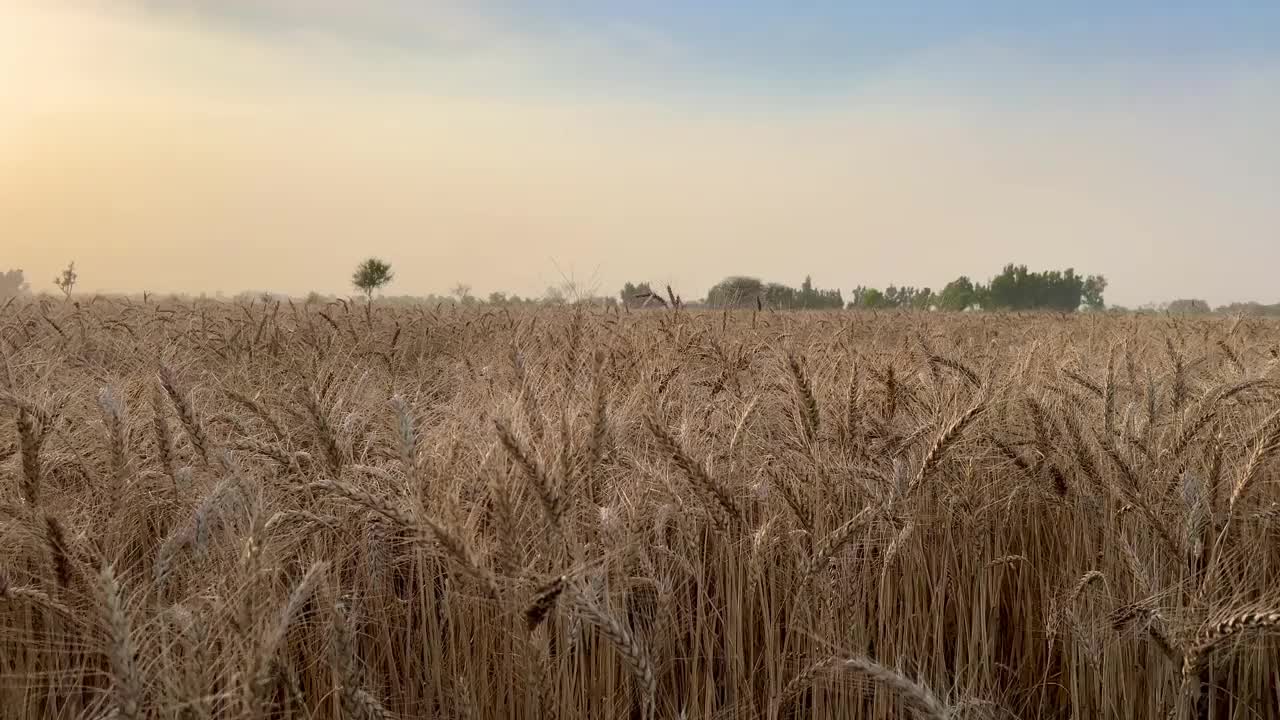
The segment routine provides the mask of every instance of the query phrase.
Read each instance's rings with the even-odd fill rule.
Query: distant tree
[[[487,301],[491,304],[499,305],[508,303],[508,298],[504,292],[496,291],[489,294]]]
[[[927,310],[933,308],[934,294],[930,288],[919,289],[909,286],[901,287],[891,284],[883,290],[860,286],[853,289],[848,307],[853,308],[880,309],[904,309]]]
[[[1105,278],[1101,276],[1080,277],[1074,270],[1032,272],[1024,265],[1009,265],[987,285],[983,306],[987,309],[1025,310],[1042,309],[1073,312],[1079,309],[1083,303],[1093,309],[1101,309],[1105,306],[1102,295],[1106,286]]]
[[[898,287],[890,284],[883,292],[883,307],[896,308],[927,310],[932,306],[933,296],[932,290],[928,288],[918,289],[912,286]]]
[[[962,311],[977,304],[977,295],[973,282],[966,276],[961,276],[946,285],[938,295],[936,301],[937,306],[942,310],[953,311]]]
[[[806,276],[797,295],[797,306],[806,309],[838,309],[844,307],[844,301],[839,289],[827,290],[819,289],[814,287],[810,276]]]
[[[1100,275],[1089,275],[1084,282],[1082,295],[1085,306],[1092,310],[1100,310],[1105,309],[1105,304],[1103,295],[1107,286],[1107,282],[1104,276]]]
[[[393,278],[390,264],[376,258],[368,258],[360,264],[354,274],[352,280],[354,286],[366,294],[367,301],[371,303],[373,292],[389,283]]]
[[[1169,312],[1177,314],[1209,314],[1211,311],[1210,305],[1205,301],[1201,299],[1178,299],[1168,303],[1165,309]]]
[[[754,307],[759,303],[781,309],[838,309],[843,307],[843,299],[839,289],[825,290],[814,287],[811,277],[806,276],[800,287],[795,288],[782,283],[766,283],[758,278],[745,276],[729,276],[708,291],[705,302],[708,306],[723,308],[737,307],[741,308]]]
[[[769,283],[764,286],[762,299],[765,304],[773,308],[791,309],[797,307],[799,294],[796,289],[780,283]]]
[[[29,289],[25,280],[23,270],[19,269],[12,269],[0,274],[0,298],[6,299],[16,296],[26,294]]]
[[[1256,302],[1236,302],[1217,308],[1216,312],[1232,315],[1265,316],[1280,316],[1280,303],[1267,305]]]
[[[910,296],[910,289],[906,288],[898,288],[895,284],[891,284],[883,290],[882,297],[880,301],[882,307],[889,308],[895,308],[902,305],[905,297]]]
[[[742,276],[732,276],[726,278],[714,286],[708,291],[706,299],[707,304],[713,307],[745,307],[754,306],[758,300],[765,296],[766,292],[765,284],[758,278]]]
[[[931,288],[927,287],[917,290],[910,302],[910,308],[917,310],[931,310],[936,302],[936,298]]]
[[[652,304],[668,307],[668,298],[661,293],[653,290],[649,282],[643,282],[636,284],[628,282],[623,287],[620,296],[624,304],[630,306],[646,306]]]
[[[839,289],[831,289],[827,290],[819,290],[816,300],[818,309],[840,309],[844,307],[844,301],[842,293]]]
[[[636,284],[627,281],[620,292],[620,298],[625,305],[645,304],[654,293],[649,282],[643,282]]]
[[[860,292],[855,290],[856,302],[856,306],[869,309],[885,309],[891,307],[888,300],[885,292],[875,288],[859,288]]]
[[[75,264],[72,260],[59,276],[54,279],[54,284],[63,293],[65,298],[69,299],[78,280],[78,276],[75,270]]]
[[[1035,304],[1033,280],[1027,266],[1010,264],[1005,266],[1004,270],[989,282],[989,298],[990,306],[995,309],[1007,309],[1018,310],[1031,308]]]
[[[848,302],[847,307],[851,309],[855,308],[864,307],[863,303],[867,292],[870,288],[860,285],[855,287],[851,291],[850,298]]]
[[[542,302],[553,305],[560,305],[566,303],[566,298],[565,293],[561,287],[555,286],[550,286],[544,291]]]

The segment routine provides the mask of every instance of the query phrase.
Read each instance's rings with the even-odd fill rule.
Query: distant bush
[[[13,269],[0,274],[0,298],[8,298],[29,293],[29,288],[25,280],[24,273],[22,269]]]
[[[1199,299],[1179,299],[1171,302],[1164,308],[1169,312],[1179,314],[1207,314],[1211,312],[1210,306],[1206,301]]]

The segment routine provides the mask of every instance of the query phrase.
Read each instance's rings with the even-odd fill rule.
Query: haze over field
[[[815,3],[800,12],[762,3],[619,3],[411,2],[405,1],[189,0],[179,3],[0,0],[0,268],[21,267],[39,290],[72,258],[84,275],[84,290],[344,291],[355,262],[373,251],[395,263],[397,293],[443,292],[463,280],[482,295],[494,289],[533,295],[570,273],[612,294],[626,279],[668,283],[693,298],[729,273],[752,274],[797,284],[807,272],[824,288],[901,283],[939,286],[961,273],[984,277],[1008,261],[1107,274],[1108,301],[1127,305],[1176,297],[1274,302],[1280,216],[1280,6],[1233,1],[1172,10],[1159,3],[1073,3],[1071,9],[1038,10],[1015,4]]]

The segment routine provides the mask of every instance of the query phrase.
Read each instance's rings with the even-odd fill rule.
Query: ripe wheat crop
[[[1280,326],[1260,320],[1086,315],[698,312],[676,306],[640,312],[569,307],[518,310],[388,305],[97,300],[11,302],[0,318],[0,718],[137,718],[1280,718]]]

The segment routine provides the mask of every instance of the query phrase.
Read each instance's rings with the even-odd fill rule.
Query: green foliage
[[[1053,310],[1065,312],[1075,312],[1084,304],[1092,309],[1104,309],[1103,294],[1107,281],[1101,276],[1080,277],[1074,270],[1032,272],[1024,265],[1009,264],[988,285],[982,302],[984,309],[1021,310]]]
[[[859,286],[853,290],[850,306],[871,309],[881,309],[889,307],[885,293],[877,289]]]
[[[810,276],[806,276],[799,293],[799,306],[808,309],[839,309],[844,307],[844,301],[840,290],[836,289],[826,290],[814,288]]]
[[[1107,281],[1102,275],[1091,275],[1086,278],[1082,293],[1084,305],[1091,310],[1101,310],[1105,309],[1105,305],[1103,294],[1107,286]]]
[[[706,302],[709,306],[725,308],[738,307],[753,307],[759,302],[772,308],[785,309],[838,309],[843,307],[843,297],[838,289],[827,290],[814,288],[811,277],[807,275],[800,287],[796,288],[780,283],[765,283],[757,278],[741,276],[731,276],[722,281],[708,291]]]
[[[966,276],[961,276],[946,285],[938,296],[936,303],[939,310],[952,311],[963,311],[980,304],[980,294],[972,281]]]
[[[930,310],[937,299],[930,288],[919,289],[909,286],[899,287],[892,284],[883,290],[861,286],[854,288],[849,306],[853,308],[880,309],[905,309]]]
[[[1075,311],[1080,307],[1083,295],[1084,279],[1076,275],[1073,269],[1068,269],[1064,272],[1054,271],[1032,272],[1024,265],[1010,265],[1005,267],[1002,273],[991,280],[988,287],[988,306],[995,309],[1017,310],[1048,309],[1063,311]]]
[[[352,282],[354,286],[364,292],[370,301],[373,292],[389,283],[393,278],[390,264],[376,258],[369,258],[361,263],[353,275]]]
[[[854,289],[850,307],[874,309],[895,309],[962,311],[977,307],[986,310],[1050,310],[1073,312],[1083,306],[1093,310],[1105,309],[1103,294],[1107,286],[1105,278],[1099,275],[1084,277],[1077,275],[1074,270],[1032,272],[1024,265],[1009,264],[986,285],[975,283],[967,276],[961,276],[950,282],[937,294],[929,288],[899,287],[891,285],[883,290],[860,287]]]

